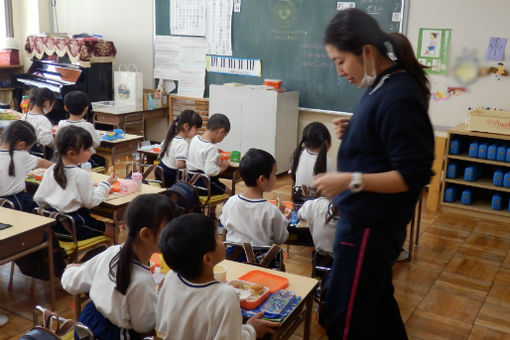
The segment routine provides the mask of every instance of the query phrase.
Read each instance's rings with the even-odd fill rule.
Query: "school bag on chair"
[[[194,212],[201,213],[201,207],[198,193],[194,187],[190,184],[186,182],[176,182],[168,189],[166,193],[168,197],[174,201],[177,205],[180,213],[182,214]]]

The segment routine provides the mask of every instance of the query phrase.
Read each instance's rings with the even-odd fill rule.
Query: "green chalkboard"
[[[206,85],[233,82],[253,84],[262,84],[265,78],[283,79],[282,85],[287,91],[300,91],[300,107],[347,112],[353,112],[356,105],[363,91],[337,76],[333,63],[329,60],[322,44],[323,33],[330,19],[336,14],[338,1],[334,0],[241,0],[241,11],[233,14],[232,31],[232,57],[260,59],[262,64],[262,77],[254,77],[207,72]],[[401,26],[405,19],[405,0],[355,0],[355,6],[373,15],[384,31],[402,31]],[[170,0],[155,0],[155,35],[170,35]],[[401,21],[393,21],[395,13],[400,13]]]

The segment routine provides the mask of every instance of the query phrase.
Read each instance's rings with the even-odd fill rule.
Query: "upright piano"
[[[47,116],[55,125],[60,120],[68,117],[63,108],[63,97],[69,92],[77,90],[87,93],[91,102],[96,101],[113,100],[112,63],[92,63],[90,68],[81,67],[70,63],[57,62],[52,60],[41,60],[33,58],[31,66],[26,74],[16,74],[12,76],[12,84],[15,89],[15,96],[19,102],[24,90],[28,90],[35,87],[45,87],[54,92],[58,100],[53,110]]]

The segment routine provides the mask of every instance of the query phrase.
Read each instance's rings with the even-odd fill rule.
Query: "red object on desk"
[[[280,289],[287,288],[289,283],[288,279],[283,277],[266,272],[257,270],[252,270],[238,278],[242,280],[259,284],[265,286],[269,288],[269,295]]]
[[[19,50],[7,49],[5,50],[1,50],[0,53],[0,66],[19,65],[20,63],[19,54]]]

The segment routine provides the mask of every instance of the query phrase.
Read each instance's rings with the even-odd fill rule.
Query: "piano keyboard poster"
[[[207,56],[206,61],[206,68],[208,72],[242,75],[248,76],[261,77],[261,61],[256,59],[237,58],[231,57],[211,56]]]

